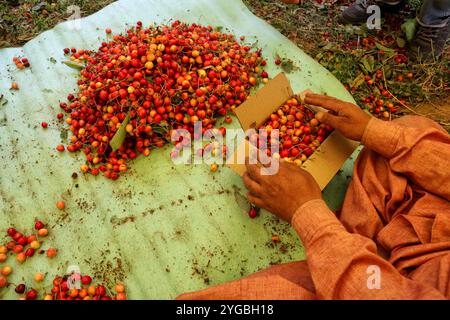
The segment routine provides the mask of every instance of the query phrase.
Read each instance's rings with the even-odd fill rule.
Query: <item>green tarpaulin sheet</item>
[[[76,21],[65,22],[42,34],[22,47],[0,50],[0,94],[5,95],[0,105],[0,228],[2,232],[11,225],[30,234],[36,217],[48,223],[50,232],[42,248],[57,247],[60,254],[53,260],[37,255],[18,267],[12,257],[6,262],[16,268],[8,280],[13,283],[24,282],[41,290],[51,287],[51,281],[56,274],[64,274],[69,266],[78,266],[82,272],[93,275],[97,282],[105,281],[110,286],[119,281],[126,283],[128,296],[132,299],[170,299],[185,291],[195,290],[241,277],[274,264],[304,259],[304,251],[298,238],[290,226],[263,211],[259,218],[251,220],[237,203],[235,193],[246,194],[241,179],[226,167],[213,174],[207,165],[173,165],[169,155],[169,148],[159,149],[147,158],[141,157],[132,163],[130,172],[115,182],[99,177],[81,175],[75,180],[71,177],[84,161],[84,154],[57,153],[55,145],[68,142],[55,120],[61,101],[76,88],[77,72],[61,63],[64,59],[62,48],[69,47],[96,49],[106,36],[104,30],[107,26],[120,33],[140,19],[146,25],[152,23],[160,24],[174,19],[211,25],[239,36],[246,36],[246,42],[256,42],[269,62],[268,71],[271,76],[283,70],[274,64],[276,54],[293,62],[292,71],[287,74],[295,91],[310,89],[353,101],[342,85],[321,66],[273,28],[255,16],[238,0],[148,0],[122,0],[114,3],[93,15]],[[351,158],[325,191],[325,197],[331,207],[336,207],[342,199],[352,164]],[[17,70],[11,59],[15,55],[29,57],[31,69]],[[32,282],[33,274],[39,271],[48,274],[41,286]],[[17,299],[13,289],[0,289],[0,298]],[[55,208],[55,202],[62,199],[67,203],[63,212]],[[21,86],[19,91],[8,90],[14,80]],[[272,234],[280,235],[281,244],[271,243]],[[46,131],[39,126],[42,120],[51,123]],[[238,127],[235,120],[229,127]]]

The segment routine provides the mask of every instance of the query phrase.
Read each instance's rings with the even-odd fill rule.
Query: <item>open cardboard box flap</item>
[[[283,72],[281,73],[250,97],[239,107],[235,111],[237,117],[244,131],[253,128],[257,129],[267,120],[271,113],[278,109],[282,104],[294,95],[288,79]],[[316,180],[322,191],[338,171],[346,160],[353,152],[360,143],[345,138],[338,131],[333,131],[314,153],[303,163],[302,168],[310,173]],[[241,175],[245,173],[246,169],[245,165],[238,161],[236,154],[243,151],[247,157],[250,149],[254,147],[246,139],[242,144],[238,146],[233,155],[231,155],[228,165],[234,171]],[[312,107],[317,111],[322,108]]]
[[[250,97],[235,110],[236,115],[244,131],[253,128],[257,128],[263,124],[267,119],[269,115],[291,97],[293,96],[293,92],[289,82],[284,73],[280,73],[263,87]]]

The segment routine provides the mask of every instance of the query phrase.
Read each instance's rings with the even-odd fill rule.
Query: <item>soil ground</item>
[[[354,83],[355,72],[350,69],[357,67],[360,61],[355,62],[355,52],[361,55],[366,54],[359,48],[352,47],[345,49],[346,43],[354,41],[359,41],[363,38],[370,38],[379,43],[388,42],[389,38],[396,39],[405,37],[400,25],[409,19],[415,18],[415,13],[421,4],[421,0],[408,0],[393,10],[383,11],[382,31],[371,31],[363,27],[339,25],[337,21],[340,12],[353,1],[347,0],[317,0],[303,1],[299,4],[285,4],[280,1],[270,0],[243,0],[254,14],[264,19],[306,52],[320,62],[328,69],[344,84]],[[412,72],[415,78],[408,82],[391,83],[390,90],[396,96],[404,98],[406,101],[395,114],[388,116],[392,118],[406,114],[414,114],[426,116],[438,122],[450,132],[450,62],[450,47],[448,43],[440,60],[429,63],[420,63],[410,60],[400,65],[404,69]],[[372,93],[372,89],[367,86],[360,86],[352,93],[361,107],[365,97]],[[322,57],[325,52],[330,52],[329,48],[335,52],[339,52],[339,60],[336,59],[324,62]],[[347,65],[346,70],[337,70],[341,65]],[[388,46],[398,50],[395,42]]]

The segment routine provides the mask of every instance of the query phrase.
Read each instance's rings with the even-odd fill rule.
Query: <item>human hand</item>
[[[321,122],[331,126],[343,134],[346,138],[357,141],[361,141],[366,127],[370,120],[371,116],[354,104],[343,101],[332,97],[310,93],[306,93],[304,103],[322,107],[330,111],[331,112],[318,112],[315,117]]]
[[[247,172],[244,174],[243,179],[245,185],[249,191],[247,195],[248,200],[257,207],[263,208],[290,223],[296,210],[308,201],[322,198],[321,191],[317,183],[311,174],[293,164],[288,163],[280,159],[279,170],[275,175],[261,175],[261,170],[260,166],[247,164]]]

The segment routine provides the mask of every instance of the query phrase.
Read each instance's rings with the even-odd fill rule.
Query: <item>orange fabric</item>
[[[354,174],[345,198],[339,219],[330,211],[323,200],[311,200],[296,211],[292,224],[304,244],[307,256],[306,262],[298,262],[271,267],[242,279],[196,292],[181,295],[178,299],[441,299],[450,298],[450,136],[434,122],[425,118],[408,116],[389,123],[374,119],[370,121],[362,141],[366,147],[355,162]],[[372,265],[380,269],[379,288],[368,285]],[[378,255],[376,251],[385,251],[387,260]]]

